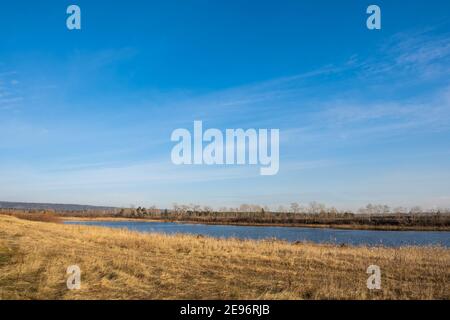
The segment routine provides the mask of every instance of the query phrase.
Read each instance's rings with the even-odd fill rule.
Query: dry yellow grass
[[[277,241],[261,241],[219,240],[185,235],[169,236],[157,234],[140,234],[122,230],[83,226],[67,225],[21,220],[13,217],[0,216],[0,299],[449,299],[450,261],[450,251],[444,248],[385,248],[341,247],[307,244],[296,245]],[[382,291],[369,291],[366,286],[367,277],[366,270],[370,264],[380,265],[382,272]],[[81,267],[82,286],[80,290],[69,291],[66,287],[66,267],[74,264]]]

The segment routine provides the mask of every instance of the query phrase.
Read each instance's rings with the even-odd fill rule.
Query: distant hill
[[[12,202],[8,202],[0,201],[0,209],[11,209],[34,210],[45,210],[68,211],[74,211],[97,210],[111,210],[118,209],[114,207],[94,206],[87,205],[67,204],[61,204],[39,203],[32,203]]]

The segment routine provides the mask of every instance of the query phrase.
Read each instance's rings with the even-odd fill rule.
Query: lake
[[[248,226],[214,225],[161,222],[133,221],[67,221],[66,224],[97,226],[127,229],[135,231],[148,233],[155,232],[169,234],[186,234],[201,235],[218,238],[228,238],[251,239],[256,240],[274,238],[291,242],[300,241],[319,243],[343,244],[352,245],[383,246],[394,247],[412,245],[419,246],[438,245],[450,247],[450,232],[418,231],[390,231],[356,230],[327,229],[317,228],[284,227],[264,226]]]

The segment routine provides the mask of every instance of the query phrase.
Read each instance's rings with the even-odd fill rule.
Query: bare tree
[[[300,211],[300,205],[298,203],[294,202],[295,203],[291,203],[290,206],[290,211],[293,213],[299,213]]]
[[[423,212],[421,207],[419,206],[415,206],[411,208],[410,211],[411,214],[421,214]]]

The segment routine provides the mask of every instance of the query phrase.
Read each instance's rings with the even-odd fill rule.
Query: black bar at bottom
[[[0,301],[0,307],[2,311],[9,309],[15,315],[19,315],[23,312],[30,314],[46,312],[55,308],[63,308],[65,314],[83,319],[88,315],[103,315],[109,314],[129,320],[131,314],[138,314],[145,315],[144,319],[281,319],[296,319],[324,316],[333,317],[340,316],[348,318],[363,319],[376,317],[382,320],[394,310],[399,315],[404,317],[413,316],[420,316],[429,317],[431,312],[436,313],[441,309],[445,312],[444,308],[448,310],[448,301],[197,301],[190,301],[183,301]]]

